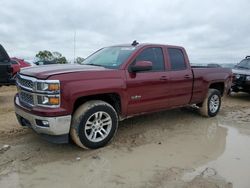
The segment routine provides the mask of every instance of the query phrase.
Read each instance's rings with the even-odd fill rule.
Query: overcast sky
[[[0,42],[6,49],[10,55],[22,58],[33,58],[39,50],[45,50],[57,51],[65,55],[68,59],[72,60],[74,55],[74,31],[76,31],[76,56],[85,57],[96,50],[104,46],[123,43],[130,43],[135,39],[141,42],[147,42],[180,45],[185,47],[193,63],[211,62],[234,63],[240,60],[246,55],[250,55],[250,0],[220,0],[216,1],[210,0],[143,0],[139,1],[133,0],[59,0],[0,0]]]

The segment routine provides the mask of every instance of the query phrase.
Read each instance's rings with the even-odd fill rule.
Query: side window
[[[151,61],[153,65],[153,67],[152,71],[163,71],[165,70],[164,61],[163,53],[161,48],[157,47],[153,48],[148,48],[144,50],[137,56],[136,61]]]
[[[170,60],[171,68],[171,70],[184,70],[186,69],[186,65],[183,53],[182,52],[180,49],[170,48],[168,48],[168,52]]]

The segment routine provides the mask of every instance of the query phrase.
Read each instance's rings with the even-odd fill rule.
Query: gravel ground
[[[59,145],[48,143],[42,139],[31,130],[19,126],[16,120],[13,107],[13,98],[16,91],[15,87],[0,87],[0,186],[5,188],[12,187],[75,187],[129,187],[206,188],[246,188],[250,187],[249,170],[250,158],[250,95],[240,93],[224,98],[222,108],[218,116],[214,118],[202,118],[195,110],[185,109],[171,110],[133,118],[121,122],[115,139],[106,147],[96,150],[83,150],[72,144]]]

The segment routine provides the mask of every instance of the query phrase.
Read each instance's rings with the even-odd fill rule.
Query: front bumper
[[[250,81],[241,82],[235,81],[234,81],[232,85],[232,90],[235,91],[239,91],[250,92]]]
[[[15,110],[17,118],[19,122],[22,126],[26,126],[31,128],[37,133],[44,137],[47,140],[51,142],[58,143],[67,143],[69,138],[69,134],[71,121],[71,115],[54,117],[48,117],[38,116],[28,112],[23,108],[19,102],[18,96],[17,98],[16,96],[15,103]],[[46,122],[46,124],[45,125],[40,122]]]

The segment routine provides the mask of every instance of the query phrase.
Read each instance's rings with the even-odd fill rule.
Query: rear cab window
[[[187,69],[187,65],[186,64],[184,55],[181,49],[175,48],[167,48],[168,53],[170,62],[171,69],[172,71],[185,70]]]

